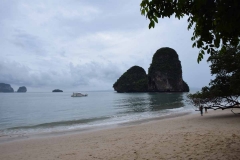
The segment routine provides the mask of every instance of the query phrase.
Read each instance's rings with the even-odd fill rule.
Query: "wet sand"
[[[239,159],[240,151],[240,115],[235,115],[229,110],[215,110],[201,116],[198,114],[185,115],[180,117],[174,117],[146,122],[129,124],[114,128],[107,128],[109,129],[81,132],[67,133],[54,136],[45,136],[36,138],[24,138],[8,142],[0,143],[0,159],[3,160],[32,160],[30,159],[38,160],[57,159],[72,160],[79,159],[81,160],[96,159],[110,160],[115,159],[123,160],[136,159],[140,160],[147,159],[151,160],[156,159],[225,159]],[[240,109],[235,111],[240,113]]]

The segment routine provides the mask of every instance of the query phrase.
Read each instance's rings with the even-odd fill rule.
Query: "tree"
[[[211,62],[210,69],[211,67],[211,75],[215,75],[215,79],[210,82],[208,87],[203,87],[201,91],[194,94],[189,94],[188,97],[192,103],[196,106],[202,105],[207,108],[216,109],[239,108],[240,108],[239,98],[240,96],[240,44],[236,47],[232,46],[225,46],[219,51],[213,54],[208,58],[208,62]]]
[[[188,30],[194,26],[194,31],[191,40],[194,41],[192,47],[201,48],[198,57],[198,64],[203,58],[203,54],[207,53],[211,55],[215,53],[220,48],[221,44],[226,45],[237,46],[239,42],[240,32],[240,28],[239,24],[240,20],[240,0],[142,0],[140,6],[141,14],[146,16],[150,21],[149,25],[149,29],[155,27],[155,23],[158,23],[158,18],[162,18],[174,16],[179,19],[183,18],[184,16],[188,16]]]

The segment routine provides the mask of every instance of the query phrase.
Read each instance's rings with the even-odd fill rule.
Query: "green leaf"
[[[210,53],[210,49],[207,49],[207,53],[209,54]]]
[[[141,11],[141,15],[145,15],[145,9],[142,9]]]
[[[148,27],[149,27],[150,30],[152,26],[151,27],[152,23],[150,22]]]
[[[152,25],[154,29],[155,25],[154,21],[152,21],[153,24]]]
[[[194,42],[192,46],[192,48],[196,47],[196,42]]]
[[[147,3],[143,0],[140,4],[141,7],[144,7],[146,4]]]
[[[156,27],[155,26],[155,25],[154,21],[151,20],[149,24],[149,29]]]
[[[201,60],[201,57],[198,56],[197,60],[198,64]]]
[[[202,53],[199,53],[197,61],[199,63],[203,58],[203,57]]]
[[[153,17],[153,18],[156,23],[158,23],[158,20],[156,16]]]

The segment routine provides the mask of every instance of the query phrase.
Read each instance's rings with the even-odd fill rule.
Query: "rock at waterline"
[[[55,89],[51,92],[63,92],[63,91],[59,89]]]
[[[27,88],[24,86],[20,87],[19,88],[17,91],[18,92],[27,92]]]
[[[10,84],[0,83],[0,92],[14,92],[14,91]]]
[[[118,92],[189,92],[189,87],[183,79],[182,74],[182,68],[181,63],[175,50],[171,48],[166,47],[158,49],[154,55],[153,54],[152,62],[150,66],[148,72],[148,76],[143,68],[138,66],[134,66],[127,70],[113,85],[114,90]]]
[[[182,67],[178,55],[174,49],[166,47],[157,50],[152,59],[152,63],[149,68],[148,73],[148,89],[149,91],[158,92],[189,92],[189,87],[185,81],[183,80],[182,73]]]
[[[113,87],[115,91],[120,92],[146,92],[147,90],[147,76],[145,71],[142,67],[136,66],[134,66],[129,69],[114,83]]]

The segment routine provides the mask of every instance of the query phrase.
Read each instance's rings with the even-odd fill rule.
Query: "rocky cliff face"
[[[170,48],[167,47],[158,49],[153,57],[152,62],[150,66],[148,72],[148,76],[142,67],[134,66],[125,72],[117,81],[113,86],[114,90],[118,92],[189,92],[189,87],[186,82],[183,81],[182,74],[182,67],[178,55],[175,50]]]
[[[27,92],[27,88],[24,86],[20,87],[19,88],[17,91],[18,92]]]
[[[152,63],[149,68],[148,73],[148,91],[155,92],[189,92],[189,88],[187,84],[183,81],[182,74],[182,70],[181,63],[179,60],[178,55],[175,50],[171,49],[172,48],[164,47],[166,48],[161,48],[157,50],[153,57],[152,62]]]
[[[115,91],[120,92],[146,92],[147,90],[147,76],[145,71],[142,67],[136,66],[134,66],[129,69],[114,83],[113,87]]]
[[[0,92],[14,92],[13,87],[12,89],[11,85],[3,83],[0,83]]]

